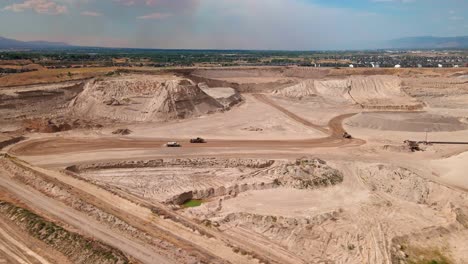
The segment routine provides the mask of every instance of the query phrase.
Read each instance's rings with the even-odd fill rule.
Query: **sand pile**
[[[388,194],[399,199],[415,203],[424,203],[427,201],[430,190],[426,179],[419,176],[413,172],[407,169],[399,167],[380,164],[378,165],[374,165],[364,166],[359,169],[359,175],[371,189],[371,190]]]
[[[402,82],[400,78],[392,76],[353,76],[346,79],[312,80],[307,80],[291,86],[273,91],[274,95],[292,98],[300,98],[314,96],[318,96],[328,102],[354,104],[359,104],[361,107],[374,109],[409,110],[419,109],[423,107],[423,104],[402,91]]]
[[[282,89],[275,90],[272,94],[279,96],[282,96],[292,98],[301,98],[305,97],[316,96],[316,91],[314,85],[314,80],[307,80],[298,84]]]
[[[228,108],[233,106],[243,101],[242,97],[239,92],[232,88],[228,87],[210,87],[205,83],[199,83],[198,86],[204,92],[210,96],[214,98],[225,107]]]
[[[327,165],[325,161],[319,159],[309,158],[302,158],[293,163],[287,163],[279,166],[273,170],[274,175],[280,175],[275,181],[279,186],[290,187],[298,189],[314,189],[320,187],[328,186],[337,184],[343,182],[343,176],[341,172]]]
[[[72,114],[92,119],[97,118],[102,118],[123,121],[164,121],[174,119],[179,119],[203,115],[223,110],[223,105],[207,94],[191,81],[173,76],[128,76],[99,80],[95,80],[87,83],[83,92],[74,100],[71,103]]]
[[[347,79],[338,79],[336,80],[329,80],[315,81],[315,88],[318,94],[319,94],[326,99],[330,101],[338,102],[355,103],[352,99],[349,94],[350,86],[350,81]]]
[[[347,120],[346,124],[350,126],[357,127],[374,129],[392,131],[427,132],[457,131],[468,129],[468,125],[460,121],[460,119],[453,117],[429,114],[425,113],[361,113]]]
[[[366,77],[358,76],[350,78],[350,89],[349,93],[353,100],[364,108],[381,109],[391,109],[398,110],[402,109],[407,110],[413,110],[422,108],[423,104],[406,94],[402,89],[402,82],[400,78],[393,76],[368,76]]]
[[[405,87],[405,92],[411,96],[420,100],[430,107],[436,108],[457,109],[465,109],[468,107],[466,103],[468,99],[468,83],[466,79],[456,78],[444,78],[426,77],[424,78],[407,78],[404,80],[406,88]]]
[[[346,79],[342,79],[338,80],[307,80],[291,86],[273,91],[273,95],[280,96],[291,98],[299,98],[314,97],[318,96],[329,102],[336,102],[341,103],[345,102],[353,104],[354,102],[348,93],[350,86],[350,81]]]

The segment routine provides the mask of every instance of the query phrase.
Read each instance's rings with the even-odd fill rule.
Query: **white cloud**
[[[16,12],[22,12],[26,10],[32,10],[37,13],[42,14],[47,14],[52,15],[63,14],[68,12],[67,6],[59,4],[53,1],[49,0],[27,0],[22,3],[18,3],[9,5],[3,9],[6,10]]]

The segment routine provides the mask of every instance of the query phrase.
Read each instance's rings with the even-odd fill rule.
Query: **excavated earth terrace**
[[[465,69],[327,69],[301,67],[240,67],[160,70],[114,70],[105,76],[79,81],[0,88],[0,262],[13,263],[406,263],[468,263],[468,182],[465,171],[468,158],[468,86]],[[206,143],[190,143],[196,137],[202,137]],[[167,147],[166,143],[177,141],[180,147]]]

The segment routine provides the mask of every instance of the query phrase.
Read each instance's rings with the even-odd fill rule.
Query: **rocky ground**
[[[294,67],[287,68],[266,68],[176,69],[169,71],[108,74],[88,80],[0,89],[0,191],[0,259],[13,263],[468,263],[468,183],[465,172],[468,143],[468,84],[463,77],[468,73],[465,69],[321,69]],[[163,147],[169,141],[179,141],[181,148]],[[190,138],[203,137],[207,143],[192,144]],[[424,144],[426,137],[431,141],[444,141],[446,144]],[[419,141],[417,148],[404,140]],[[352,138],[343,138],[343,132],[349,133]]]

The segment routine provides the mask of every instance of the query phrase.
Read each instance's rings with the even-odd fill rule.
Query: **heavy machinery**
[[[181,145],[177,142],[169,142],[164,145],[167,147],[181,147]]]
[[[190,138],[190,143],[206,143],[206,140],[202,138],[198,137],[197,138],[191,139]]]
[[[422,150],[419,145],[419,142],[409,140],[405,140],[404,142],[407,146],[411,152],[422,151]]]
[[[344,138],[348,139],[352,139],[352,137],[349,133],[345,132],[344,132],[342,136]]]

